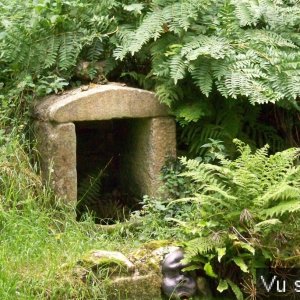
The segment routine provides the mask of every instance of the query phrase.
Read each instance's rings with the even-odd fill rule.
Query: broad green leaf
[[[272,260],[273,258],[272,254],[268,251],[263,249],[262,248],[262,253],[264,258],[268,260]]]
[[[185,272],[197,270],[199,269],[199,265],[190,265],[190,266],[183,268],[182,271]]]
[[[207,275],[214,278],[217,278],[217,275],[215,274],[211,265],[210,262],[207,262],[204,267],[204,270]]]
[[[276,225],[282,223],[279,219],[274,218],[272,219],[266,220],[259,223],[254,226],[254,230],[257,231],[259,231],[266,228],[267,227],[274,225]]]
[[[247,250],[254,255],[255,254],[255,250],[254,247],[253,247],[249,244],[245,243],[241,243],[241,246],[242,248]]]
[[[218,255],[218,261],[220,262],[222,258],[226,253],[226,248],[216,248]]]
[[[222,280],[222,278],[219,282],[217,289],[221,294],[223,291],[228,289],[228,284],[226,280]]]
[[[227,281],[235,295],[237,300],[243,300],[244,298],[242,293],[240,289],[235,283],[228,279],[227,280]]]
[[[237,258],[233,258],[233,260],[237,266],[239,266],[242,271],[247,273],[249,272],[248,267],[245,263],[243,259],[240,257],[235,257]]]
[[[255,253],[255,248],[250,245],[250,244],[242,242],[235,242],[235,245],[237,245],[244,249],[248,250],[250,253],[254,255]]]

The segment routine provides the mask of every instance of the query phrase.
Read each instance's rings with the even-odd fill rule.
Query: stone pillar
[[[148,151],[149,167],[149,173],[150,177],[149,186],[148,190],[150,195],[155,195],[160,185],[159,178],[160,172],[168,157],[176,157],[176,129],[175,120],[170,117],[158,117],[156,118],[152,118],[150,124],[149,148]]]
[[[135,119],[132,121],[126,154],[124,156],[124,167],[126,171],[123,176],[123,185],[129,187],[131,193],[140,196],[147,194],[152,196],[155,195],[159,187],[159,179],[160,171],[166,160],[169,156],[176,157],[176,132],[174,119],[170,117],[158,117],[156,118],[145,118]]]
[[[37,147],[40,154],[41,171],[44,182],[49,182],[55,193],[58,196],[65,199],[65,201],[76,204],[77,196],[77,183],[76,160],[76,140],[75,125],[72,123],[64,123],[60,124],[40,121],[35,121],[35,130],[38,143]]]

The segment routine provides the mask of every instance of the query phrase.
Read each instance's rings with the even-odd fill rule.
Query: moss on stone
[[[129,254],[127,258],[119,252],[113,252],[98,250],[92,251],[83,257],[79,263],[79,267],[83,268],[83,271],[87,270],[89,274],[94,276],[99,279],[104,279],[108,280],[108,284],[106,284],[108,299],[147,300],[158,300],[162,299],[161,292],[162,277],[161,268],[161,264],[166,254],[179,247],[174,246],[174,242],[163,240],[156,240],[142,245],[142,246]],[[87,279],[88,275],[84,274],[80,276]],[[89,279],[85,282],[89,285]]]
[[[134,265],[124,256],[120,253],[116,252],[94,250],[85,255],[77,264],[87,270],[92,271],[96,273],[104,273],[100,271],[107,270],[106,275],[110,276],[114,276],[129,275],[133,273],[134,269]]]
[[[159,274],[161,274],[161,263],[163,259],[165,254],[169,252],[170,247],[174,247],[172,242],[168,240],[156,240],[144,244],[138,249],[130,254],[129,258],[134,264],[140,275],[141,274],[148,274],[152,272]]]
[[[150,251],[153,251],[159,248],[168,246],[172,245],[172,242],[169,240],[154,240],[152,241],[151,241],[147,243],[143,244],[144,245],[140,248],[142,248],[146,249]]]

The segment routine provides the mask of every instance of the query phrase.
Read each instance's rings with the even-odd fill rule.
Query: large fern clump
[[[41,1],[37,4],[34,0],[23,3],[16,1],[4,1],[0,9],[2,17],[1,32],[1,64],[7,66],[7,70],[11,75],[16,76],[19,80],[27,77],[31,77],[32,83],[41,78],[54,75],[67,79],[71,76],[78,61],[83,53],[91,62],[99,59],[103,51],[103,44],[109,33],[109,27],[112,21],[107,14],[107,10],[113,7],[112,2],[98,4],[94,2],[80,1]],[[18,81],[13,84],[21,84]]]
[[[188,170],[181,175],[191,178],[197,190],[192,198],[176,200],[180,202],[190,201],[198,204],[198,220],[192,223],[185,223],[185,230],[195,236],[186,244],[187,260],[199,266],[199,261],[202,261],[204,269],[208,275],[219,279],[218,291],[221,292],[230,287],[237,299],[243,299],[242,293],[236,284],[243,280],[245,285],[249,284],[249,280],[255,281],[256,267],[265,267],[274,262],[285,265],[285,260],[289,257],[291,265],[300,263],[299,253],[297,249],[299,241],[297,236],[300,207],[300,167],[297,163],[300,153],[298,148],[293,148],[268,156],[268,145],[253,152],[250,147],[238,140],[234,140],[240,156],[234,160],[228,160],[219,154],[220,166],[184,159],[181,160]],[[237,267],[243,275],[238,278],[232,274]]]
[[[286,105],[297,106],[297,99],[300,93],[299,58],[300,60],[299,20],[300,6],[298,1],[271,1],[260,0],[242,1],[228,0],[224,1],[214,0],[197,1],[192,0],[182,1],[151,1],[150,5],[143,4],[143,16],[136,30],[123,30],[124,34],[120,40],[119,45],[114,52],[116,58],[123,59],[140,51],[145,51],[149,49],[152,56],[152,69],[149,75],[156,79],[156,90],[161,100],[166,103],[170,103],[177,99],[179,91],[185,89],[184,83],[187,78],[192,81],[201,91],[203,95],[209,96],[215,86],[224,97],[236,98],[244,95],[253,103],[279,102],[283,101]]]
[[[81,61],[86,61],[90,62],[89,74],[90,80],[97,76],[97,68],[93,67],[97,61],[103,59],[108,37],[116,31],[117,27],[113,17],[113,11],[118,1],[80,1],[76,0],[66,1],[55,0],[45,1],[11,1],[3,0],[0,6],[1,21],[0,26],[0,99],[8,114],[10,109],[12,117],[18,113],[22,116],[27,113],[30,102],[47,94],[60,92],[68,86],[81,83],[76,83],[76,70]]]
[[[216,213],[218,221],[221,217],[224,224],[230,225],[235,216],[239,215],[243,210],[247,209],[254,219],[258,222],[267,218],[279,217],[287,213],[291,213],[300,210],[300,202],[299,198],[300,186],[300,167],[294,164],[300,153],[298,148],[293,148],[268,156],[268,145],[252,153],[251,148],[238,140],[235,140],[240,155],[235,161],[227,160],[223,156],[219,156],[221,166],[200,163],[194,160],[187,160],[184,158],[181,160],[188,170],[183,176],[191,177],[198,188],[197,191],[198,195],[193,199],[201,202],[202,209],[205,209],[207,214],[211,208],[212,219]]]
[[[206,275],[216,280],[217,292],[231,291],[237,299],[243,299],[243,294],[250,293],[245,287],[255,283],[256,268],[272,266],[291,266],[300,264],[298,231],[299,233],[300,201],[300,167],[298,163],[300,152],[299,148],[291,148],[273,155],[268,154],[268,145],[253,152],[249,146],[238,140],[234,140],[239,156],[233,160],[228,159],[221,154],[215,153],[219,163],[215,164],[200,162],[194,159],[180,158],[185,170],[179,177],[187,179],[192,188],[192,196],[173,200],[166,200],[146,206],[146,211],[150,209],[152,216],[164,220],[165,232],[180,239],[185,251],[185,261],[191,264],[189,269],[203,269]]]
[[[160,100],[170,105],[181,100],[189,105],[187,100],[199,100],[213,96],[212,91],[217,90],[223,97],[230,98],[245,97],[253,104],[270,102],[298,109],[297,101],[300,91],[299,60],[299,20],[300,6],[297,0],[277,1],[261,0],[257,1],[213,0],[198,1],[194,0],[173,1],[137,1],[131,0],[81,1],[77,0],[65,1],[56,0],[46,1],[29,1],[25,2],[3,0],[0,7],[1,20],[0,27],[0,91],[17,101],[18,97],[28,94],[32,97],[58,91],[75,79],[76,67],[81,60],[90,62],[105,61],[105,72],[110,74],[113,79],[130,78],[139,86],[155,90]],[[198,108],[192,119],[196,119],[205,114],[205,110]],[[97,68],[90,67],[89,74],[91,79],[96,76]],[[200,91],[200,96],[194,94],[191,85]]]

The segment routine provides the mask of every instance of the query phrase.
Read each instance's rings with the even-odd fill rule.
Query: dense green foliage
[[[0,63],[1,71],[0,78],[2,82],[4,95],[2,99],[3,105],[17,107],[21,105],[21,112],[24,111],[23,106],[27,107],[26,102],[31,101],[36,97],[58,91],[69,84],[69,80],[74,74],[74,69],[83,52],[91,61],[99,58],[103,50],[103,41],[108,35],[108,27],[111,21],[109,17],[105,17],[108,8],[114,6],[101,1],[97,6],[93,3],[78,1],[30,1],[26,2],[14,1],[2,1],[0,8],[1,19],[0,30]]]
[[[273,106],[264,106],[262,110],[252,107],[247,104],[276,103],[285,108],[298,110],[299,83],[299,1],[281,1],[225,1],[213,0],[197,1],[193,0],[175,1],[119,1],[115,0],[97,1],[73,1],[48,0],[20,2],[3,0],[0,7],[1,20],[0,27],[0,97],[3,108],[21,116],[28,111],[28,104],[40,96],[80,84],[88,79],[96,81],[103,75],[114,81],[124,80],[127,84],[155,90],[160,100],[171,106],[180,124],[185,127],[182,134],[184,143],[193,155],[203,155],[205,151],[200,149],[201,145],[207,143],[209,138],[225,141],[228,148],[233,146],[230,141],[236,137],[260,147],[268,141],[274,152],[299,142],[293,127],[283,132],[290,124],[299,125],[297,114],[292,120],[283,118],[279,121],[275,114]],[[89,62],[84,79],[80,74],[83,61]],[[278,115],[291,115],[289,110]],[[268,118],[261,118],[266,113]]]
[[[91,61],[108,58],[114,53],[115,58],[126,60],[123,66],[125,71],[147,75],[147,80],[152,80],[160,98],[164,103],[169,103],[181,97],[187,79],[200,89],[204,97],[209,96],[214,86],[223,96],[234,98],[241,96],[247,97],[252,103],[261,103],[283,101],[297,107],[296,100],[299,95],[299,16],[300,10],[298,1],[219,1],[215,0],[197,1],[193,0],[177,1],[143,1],[139,4],[132,1],[65,1],[55,0],[34,2],[3,1],[0,10],[2,18],[1,27],[1,82],[10,87],[19,80],[20,88],[33,88],[34,83],[45,84],[53,88],[43,91],[47,93],[55,90],[52,85],[59,86],[59,78],[69,80],[74,74],[74,68],[81,58]],[[130,58],[128,53],[137,55],[136,60],[144,65],[130,65]],[[150,63],[152,68],[146,66]]]
[[[164,228],[166,234],[173,238],[189,240],[183,243],[186,251],[185,261],[192,263],[189,269],[203,269],[209,277],[215,278],[218,282],[217,290],[221,293],[230,287],[238,299],[243,299],[240,284],[244,285],[244,294],[252,292],[245,287],[254,286],[256,268],[274,265],[290,265],[299,264],[299,221],[300,205],[299,201],[300,185],[300,166],[295,164],[299,157],[299,149],[293,148],[268,156],[268,145],[252,153],[248,145],[236,140],[239,156],[234,160],[229,160],[219,153],[215,153],[219,160],[219,165],[181,158],[185,171],[178,176],[188,179],[186,186],[190,186],[190,196],[174,200],[158,199],[147,202],[144,208],[146,212],[146,219],[149,224],[157,225],[153,219],[160,220],[160,235]]]
[[[253,103],[275,102],[283,100],[296,106],[296,99],[299,95],[299,15],[300,9],[298,1],[204,1],[186,0],[184,1],[153,1],[150,6],[144,5],[144,17],[135,31],[126,30],[121,45],[113,52],[117,58],[122,59],[129,53],[133,54],[139,51],[144,51],[143,46],[149,46],[152,59],[152,69],[149,74],[157,84],[156,88],[161,100],[167,103],[176,100],[176,95],[185,91],[184,79],[188,79],[199,87],[204,96],[209,96],[214,85],[223,96],[235,98],[239,96],[245,96]],[[182,81],[181,90],[174,87]]]
[[[261,265],[299,261],[297,217],[299,219],[299,167],[295,163],[299,153],[295,148],[267,156],[267,146],[253,153],[242,142],[238,142],[239,157],[231,140],[237,137],[253,147],[261,147],[268,143],[272,154],[300,143],[299,125],[300,63],[300,0],[180,0],[90,0],[40,0],[36,1],[2,0],[0,6],[0,216],[1,243],[0,264],[0,299],[65,297],[80,299],[106,299],[105,291],[78,284],[62,266],[72,266],[83,252],[95,247],[121,249],[154,238],[168,238],[184,242],[188,261],[196,268],[200,267],[215,280],[218,291],[231,290],[238,299],[242,298],[240,281],[244,280],[244,293],[250,294],[246,287],[252,287],[255,267]],[[89,217],[82,223],[75,222],[74,211],[60,203],[48,188],[42,186],[37,165],[31,165],[35,147],[27,142],[30,136],[29,107],[32,102],[45,95],[90,82],[103,83],[107,79],[113,81],[123,81],[130,85],[156,91],[160,101],[170,106],[181,128],[179,138],[180,150],[193,156],[198,156],[197,160],[182,159],[182,164],[169,164],[163,171],[164,190],[161,199],[144,198],[144,209],[135,213],[135,217],[142,215],[145,226],[136,237],[132,232],[100,233]],[[98,181],[90,191],[90,198],[102,187]],[[90,188],[89,180],[83,184]]]

